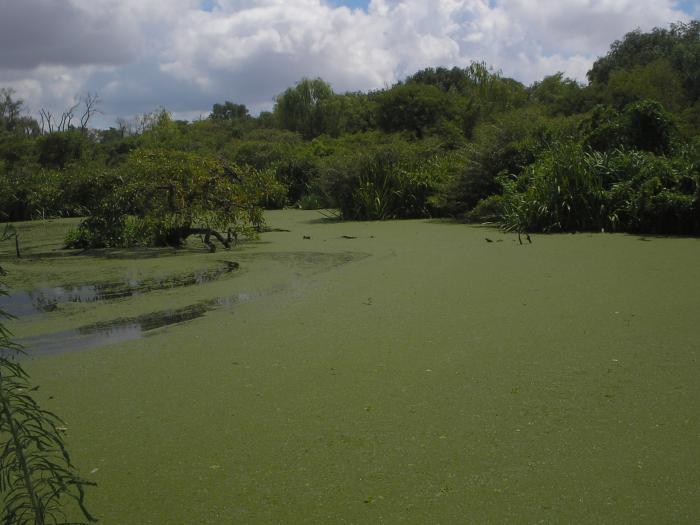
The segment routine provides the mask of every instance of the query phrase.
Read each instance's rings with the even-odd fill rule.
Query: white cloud
[[[16,38],[0,55],[0,85],[12,85],[34,105],[58,104],[87,89],[101,93],[107,113],[127,115],[163,104],[182,114],[206,113],[212,103],[226,99],[246,103],[255,110],[271,106],[274,96],[304,76],[322,76],[339,91],[382,88],[425,66],[466,66],[473,60],[483,60],[508,75],[528,83],[558,71],[582,80],[595,57],[606,52],[611,42],[638,27],[644,30],[690,18],[670,0],[391,0],[372,0],[367,11],[334,6],[324,0],[215,0],[211,11],[200,10],[201,0],[66,0],[60,4],[49,0],[18,0],[16,5],[31,6],[48,33],[32,45],[31,39]],[[73,16],[70,32],[50,23],[67,15]],[[15,17],[14,33],[22,34],[22,18]],[[20,12],[3,6],[3,15]]]

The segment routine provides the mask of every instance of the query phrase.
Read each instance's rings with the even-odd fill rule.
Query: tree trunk
[[[226,238],[218,232],[210,228],[189,228],[184,230],[184,234],[183,239],[191,235],[199,234],[204,236],[204,242],[209,248],[210,252],[216,252],[216,245],[211,241],[210,237],[213,236],[228,250],[231,246],[231,240]]]

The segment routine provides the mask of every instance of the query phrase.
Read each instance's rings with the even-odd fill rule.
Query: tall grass
[[[648,152],[632,150],[617,150],[608,153],[591,151],[576,142],[557,143],[546,151],[518,177],[504,175],[499,178],[503,191],[501,223],[504,229],[511,231],[548,232],[598,230],[682,234],[700,234],[700,177],[697,163],[682,157],[668,158]]]

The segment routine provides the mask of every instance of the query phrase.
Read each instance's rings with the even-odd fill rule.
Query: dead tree
[[[96,93],[87,93],[77,99],[75,103],[62,113],[60,119],[56,118],[53,113],[45,108],[42,108],[39,113],[41,124],[41,133],[63,132],[72,128],[74,119],[76,115],[76,111],[82,104],[83,110],[80,119],[80,130],[85,132],[91,119],[96,113],[100,113],[99,107],[100,99]]]
[[[97,113],[100,113],[99,106],[101,101],[97,93],[91,93],[87,92],[80,100],[83,106],[83,113],[80,119],[80,130],[85,131],[91,118]]]
[[[56,120],[52,112],[43,107],[40,111],[41,127],[41,132],[44,133],[62,132],[70,129],[74,115],[75,110],[79,107],[79,103],[76,103],[61,114],[60,120],[56,121]]]

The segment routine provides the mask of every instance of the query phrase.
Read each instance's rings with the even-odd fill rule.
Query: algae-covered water
[[[60,240],[70,220],[19,225],[24,257],[14,260],[14,244],[0,246],[0,260],[12,292],[25,299],[40,290],[73,290],[105,283],[139,289],[138,293],[80,300],[56,300],[53,307],[11,322],[11,329],[37,355],[25,361],[43,405],[66,419],[69,447],[82,473],[99,484],[87,495],[91,510],[106,524],[236,523],[696,523],[700,512],[700,240],[599,234],[536,236],[530,245],[492,229],[434,221],[327,223],[317,213],[287,210],[267,215],[272,231],[233,250],[209,254],[195,244],[186,250],[61,251]],[[128,327],[132,336],[110,339],[99,335]],[[190,283],[186,277],[203,272],[217,277]],[[178,284],[137,288],[141,282]]]

